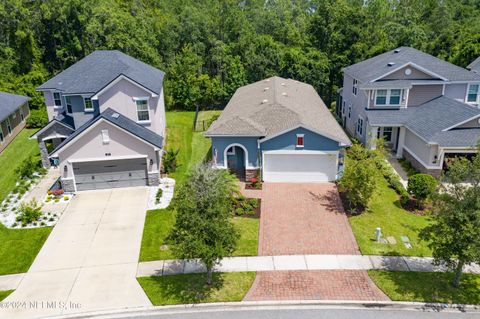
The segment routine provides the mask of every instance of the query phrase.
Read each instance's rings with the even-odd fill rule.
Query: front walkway
[[[388,161],[394,170],[400,178],[400,182],[401,182],[405,189],[407,189],[408,185],[408,175],[401,165],[396,157],[392,155],[388,156]]]
[[[151,303],[136,280],[136,275],[147,201],[147,188],[139,187],[86,192],[76,195],[55,227],[29,270],[20,280],[19,287],[3,302],[26,302],[26,306],[15,309],[0,308],[0,318],[18,318],[47,317],[63,314],[96,310],[150,306]],[[37,303],[50,302],[49,306]],[[64,303],[66,307],[62,308],[60,303]],[[37,301],[36,305],[31,303]]]

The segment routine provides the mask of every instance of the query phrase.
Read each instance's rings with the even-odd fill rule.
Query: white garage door
[[[320,182],[335,181],[337,172],[337,153],[326,154],[312,153],[303,154],[293,153],[288,154],[270,153],[264,153],[263,176],[265,182]]]

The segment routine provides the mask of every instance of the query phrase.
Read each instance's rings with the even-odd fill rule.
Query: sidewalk
[[[223,259],[222,264],[214,269],[218,272],[272,271],[301,270],[380,270],[405,271],[426,272],[446,272],[444,267],[432,265],[433,258],[425,257],[380,256],[338,255],[287,255],[285,256],[264,256],[242,257],[230,257]],[[205,267],[200,263],[196,261],[170,260],[138,263],[137,277],[152,276],[157,276],[205,272]],[[473,265],[464,268],[466,273],[480,274],[480,265]]]

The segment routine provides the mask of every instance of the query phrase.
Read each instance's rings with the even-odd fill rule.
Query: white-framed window
[[[357,95],[357,91],[358,87],[357,89],[358,84],[358,80],[354,79],[353,80],[352,87],[352,91],[353,95]]]
[[[73,112],[72,104],[71,101],[71,97],[69,96],[65,96],[65,101],[67,113],[68,113],[72,114]]]
[[[61,107],[62,105],[61,96],[59,92],[55,92],[53,93],[54,105],[56,107]]]
[[[352,105],[349,105],[348,110],[348,117],[350,120],[351,117]]]
[[[479,103],[480,88],[480,84],[469,84],[467,93],[466,102],[469,103]]]
[[[11,135],[12,131],[11,123],[9,118],[8,118],[4,121],[6,121],[8,134]]]
[[[402,90],[400,89],[378,89],[380,90],[376,90],[375,105],[378,106],[395,106],[400,105],[401,99]]]
[[[304,134],[297,134],[296,137],[296,147],[304,147]]]
[[[84,98],[84,110],[88,112],[90,112],[94,110],[93,104],[91,98]]]
[[[392,141],[393,127],[385,127],[381,128],[378,128],[377,135],[377,137],[378,139],[383,138],[386,142],[390,142]]]
[[[342,115],[346,114],[345,113],[345,109],[346,105],[345,101],[343,101],[342,106]]]
[[[109,133],[107,129],[103,129],[105,130],[101,130],[102,140],[103,144],[109,144],[110,140],[109,137]]]
[[[137,112],[137,118],[139,122],[146,122],[150,121],[149,115],[148,104],[148,100],[146,99],[136,99],[135,102],[136,102]]]
[[[361,136],[363,135],[363,126],[364,122],[363,118],[359,117],[357,121],[357,125],[356,130],[357,134]]]

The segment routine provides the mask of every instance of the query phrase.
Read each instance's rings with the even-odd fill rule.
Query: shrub
[[[70,200],[69,199],[69,196],[65,196],[62,198],[66,201]]]
[[[155,204],[159,204],[160,202],[160,200],[163,194],[163,190],[159,188],[156,194],[155,203]]]
[[[51,194],[54,196],[60,196],[64,194],[64,190],[62,189],[55,189],[51,191]]]
[[[43,108],[41,109],[32,109],[30,110],[30,114],[27,120],[27,124],[26,124],[28,128],[40,128],[45,126],[48,122],[48,118],[46,110]]]
[[[15,169],[15,172],[19,178],[26,179],[31,178],[34,172],[36,172],[41,167],[41,163],[39,159],[35,156],[31,156],[23,161],[17,169]],[[20,185],[25,186],[25,181],[21,181]]]
[[[175,172],[178,167],[177,162],[177,156],[179,152],[179,150],[175,150],[171,149],[165,152],[163,156],[163,173],[167,174],[170,173]]]
[[[422,204],[435,193],[438,182],[433,176],[426,174],[416,174],[409,178],[408,185],[408,192],[411,194]]]
[[[42,214],[42,206],[38,204],[38,202],[34,199],[33,198],[30,202],[26,203],[22,203],[20,206],[20,212],[17,218],[17,221],[22,223],[22,225],[26,225],[36,221],[39,220]]]
[[[61,200],[59,198],[55,198],[54,202],[57,203]]]

